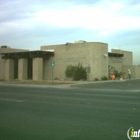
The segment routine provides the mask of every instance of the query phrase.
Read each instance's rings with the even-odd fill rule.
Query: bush
[[[95,78],[95,81],[99,81],[99,79],[97,78]]]
[[[120,78],[124,75],[123,74],[122,72],[119,72],[116,70],[115,69],[114,74],[116,78]]]
[[[73,73],[75,69],[76,66],[72,66],[71,65],[67,66],[67,67],[65,71],[66,78],[67,77],[73,77]]]
[[[4,79],[2,78],[0,78],[0,81],[4,81]]]
[[[83,67],[82,64],[79,63],[77,66],[73,66],[71,65],[67,66],[66,71],[65,69],[65,73],[66,77],[70,77],[74,79],[72,80],[86,80],[87,79],[86,68]]]
[[[106,81],[104,80],[108,80],[108,78],[106,76],[104,76],[100,78],[102,79],[100,80]]]
[[[109,79],[110,77],[110,75],[114,74],[115,76],[115,78],[119,78],[123,77],[124,73],[123,72],[119,72],[115,69],[116,68],[110,65],[108,67]]]

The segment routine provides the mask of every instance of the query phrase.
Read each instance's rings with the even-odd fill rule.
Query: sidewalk
[[[25,80],[21,81],[15,80],[11,80],[13,81],[0,81],[0,85],[17,86],[28,87],[26,86],[31,87],[37,87],[52,88],[68,88],[72,87],[76,85],[80,85],[93,84],[93,83],[96,84],[100,83],[113,82],[122,82],[126,80],[117,80],[113,81],[115,80],[111,81],[113,80],[101,81],[64,81],[54,80],[53,82],[50,80],[35,81],[31,80]]]

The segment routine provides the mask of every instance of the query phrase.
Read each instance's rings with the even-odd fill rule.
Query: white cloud
[[[46,9],[36,13],[35,16],[36,16],[36,20],[38,23],[42,23],[48,25],[64,28],[77,27],[79,27],[92,30],[98,30],[99,32],[99,34],[109,34],[119,30],[133,29],[140,28],[140,18],[126,15],[121,15],[116,12],[123,8],[124,8],[124,6],[121,2],[117,3],[110,2],[110,3],[103,5],[102,3],[99,7],[99,5],[91,6],[86,5],[76,6],[70,6],[69,8],[65,9]],[[115,9],[113,12],[112,9]],[[106,7],[107,5],[108,7],[108,8]]]
[[[111,48],[120,45],[124,46],[126,50],[134,51],[138,59],[139,46],[140,30],[140,2],[136,0],[130,1],[132,0],[112,0],[114,1],[106,0],[100,0],[96,2],[96,0],[90,1],[83,0],[79,1],[75,0],[67,1],[69,0],[50,0],[32,1],[23,0],[25,1],[13,0],[15,1],[8,0],[0,1],[0,38],[0,44],[8,44],[11,46],[16,47],[33,46],[33,48],[38,47],[43,44],[50,44],[60,43],[82,39],[88,41],[96,41],[107,42]]]
[[[121,2],[108,2],[109,7],[114,10],[119,10],[123,8],[124,8],[124,4]]]
[[[30,8],[32,9],[36,8],[36,11],[30,13],[27,9],[26,13],[21,13],[17,16],[23,16],[23,18],[14,20],[15,21],[10,21],[4,25],[2,26],[6,29],[0,29],[1,33],[7,32],[13,29],[13,28],[18,29],[18,27],[22,27],[22,29],[27,29],[44,24],[47,26],[54,26],[58,28],[71,28],[76,27],[94,31],[99,32],[95,35],[100,36],[104,36],[113,34],[115,32],[121,31],[123,30],[140,28],[140,20],[139,16],[127,15],[127,11],[131,12],[132,13],[139,11],[140,12],[138,8],[136,8],[140,6],[139,5],[135,6],[136,10],[136,11],[131,7],[126,6],[125,3],[119,1],[107,2],[101,1],[94,5],[77,5],[67,2],[61,3],[63,2],[58,2],[54,4],[54,8],[50,3],[50,8],[45,6],[44,7],[40,5],[38,11],[36,5]],[[56,4],[59,5],[56,9]],[[123,15],[123,10],[125,11]],[[40,7],[42,7],[42,11],[41,9]],[[19,15],[22,14],[24,15]]]

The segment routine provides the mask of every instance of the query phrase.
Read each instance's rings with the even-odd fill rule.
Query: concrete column
[[[22,58],[18,60],[18,79],[21,80],[27,80],[27,79],[28,71],[27,73],[28,68],[28,64],[27,59]]]
[[[33,58],[33,80],[42,80],[43,78],[43,58]]]
[[[4,65],[5,68],[3,69],[5,69],[4,74],[4,79],[6,80],[10,80],[14,79],[14,60],[12,59],[6,59]]]
[[[2,59],[0,55],[0,79],[4,79],[4,73],[5,69],[4,71],[5,67],[4,65],[5,63],[5,59]]]

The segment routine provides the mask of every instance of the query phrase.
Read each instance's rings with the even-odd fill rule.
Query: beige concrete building
[[[83,67],[90,67],[90,72],[87,77],[89,81],[95,80],[95,78],[102,79],[100,78],[104,76],[108,77],[109,75],[109,67],[112,67],[120,72],[124,72],[125,74],[125,78],[127,78],[127,74],[128,74],[127,70],[130,69],[132,72],[132,78],[140,77],[140,66],[133,66],[133,56],[132,52],[130,52],[122,50],[118,50],[112,49],[111,52],[108,52],[108,45],[107,43],[97,42],[88,42],[84,41],[80,40],[82,41],[77,41],[73,43],[68,43],[64,44],[54,45],[41,46],[41,50],[36,51],[20,50],[16,50],[12,49],[8,51],[8,48],[2,48],[0,49],[0,53],[2,53],[0,58],[0,69],[4,68],[4,69],[1,73],[1,77],[5,79],[6,80],[15,79],[24,80],[28,79],[39,80],[51,80],[52,78],[52,71],[53,73],[53,79],[68,79],[65,75],[65,71],[67,66],[70,65],[78,65],[78,63],[82,63]],[[52,62],[56,63],[54,67],[50,66],[51,62]]]
[[[129,51],[121,50],[112,49],[111,52],[117,54],[117,56],[110,57],[108,58],[109,66],[113,66],[114,68],[120,72],[123,72],[124,73],[123,78],[126,78],[127,80],[128,76],[128,69],[130,69],[131,73],[131,78],[140,78],[140,65],[133,65],[133,53]]]
[[[62,79],[66,79],[65,74],[65,70],[68,65],[78,65],[78,63],[82,63],[83,67],[90,67],[91,71],[88,75],[88,79],[89,81],[94,80],[97,76],[97,78],[101,78],[103,76],[108,76],[108,58],[104,56],[108,54],[108,44],[99,42],[80,42],[82,41],[74,43],[69,43],[58,45],[45,46],[41,46],[41,50],[45,51],[50,50],[54,51],[54,56],[53,56],[48,59],[44,59],[44,67],[43,71],[44,79],[51,79],[51,70],[52,68],[50,66],[51,61],[53,61],[55,62],[54,73],[54,78]]]
[[[10,61],[10,58],[7,62],[6,59],[2,59],[2,54],[1,53],[10,53],[23,52],[28,51],[30,50],[20,49],[11,48],[7,46],[1,46],[0,48],[0,79],[9,79],[6,77],[10,77],[10,79],[13,79],[14,78],[14,74],[11,75],[10,73],[13,73],[12,68],[13,70],[12,66],[14,65],[16,68],[15,64],[16,64],[15,60],[16,62],[16,59],[11,59]],[[5,71],[9,71],[9,75],[7,75],[6,76]]]
[[[9,53],[2,52],[1,55],[2,61],[1,65],[1,69],[5,69],[3,71],[2,79],[7,80],[11,80],[15,79],[24,80],[30,79],[37,80],[42,80],[43,78],[43,59],[45,59],[49,57],[55,53],[52,52],[40,51],[21,51],[20,49],[20,52],[7,52]]]

